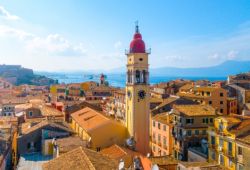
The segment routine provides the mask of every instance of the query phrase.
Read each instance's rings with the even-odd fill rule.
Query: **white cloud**
[[[214,53],[214,54],[207,57],[210,59],[215,60],[219,59],[219,54],[218,53]]]
[[[10,14],[3,6],[0,6],[0,16],[6,19],[11,20],[17,20],[21,18],[15,15]]]
[[[33,34],[25,32],[25,31],[14,28],[4,25],[0,25],[0,36],[16,37],[21,40],[23,40],[30,39],[36,37]]]
[[[227,59],[230,60],[235,59],[237,57],[238,51],[231,50],[233,51],[229,51],[227,55]]]
[[[76,44],[74,44],[70,42],[62,36],[58,34],[51,34],[46,37],[40,37],[31,33],[26,32],[22,30],[14,28],[4,25],[0,25],[0,37],[10,37],[17,38],[17,40],[19,40],[23,41],[24,48],[30,53],[35,54],[39,54],[55,56],[83,56],[85,55],[87,50],[85,49],[83,44],[82,43]]]
[[[86,55],[86,51],[87,51],[84,47],[82,43],[76,45],[71,43],[59,34],[51,34],[46,37],[35,37],[32,41],[28,42],[26,47],[27,49],[28,50],[33,53],[47,53],[48,55],[65,56],[82,56]]]
[[[114,45],[115,48],[117,49],[121,47],[122,46],[122,42],[121,41],[117,41]]]

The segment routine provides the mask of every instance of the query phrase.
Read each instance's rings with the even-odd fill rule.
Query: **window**
[[[163,128],[164,131],[166,131],[166,125],[164,125]]]
[[[158,134],[158,141],[160,144],[161,140],[161,136],[162,135]]]
[[[210,123],[213,123],[213,118],[210,118]]]
[[[203,123],[204,123],[208,124],[209,120],[208,118],[203,118]]]
[[[219,141],[219,146],[222,147],[223,147],[223,144],[224,142],[222,138],[220,138]]]
[[[202,130],[202,135],[206,135],[207,133],[207,131],[206,130]]]
[[[199,135],[199,130],[195,130],[195,135]]]
[[[136,83],[140,83],[140,71],[138,70],[136,70]]]
[[[175,159],[177,159],[177,151],[175,151],[174,154]]]
[[[232,142],[228,142],[228,152],[231,153],[232,151]]]
[[[163,138],[163,146],[166,147],[167,143],[165,135]]]
[[[155,132],[153,132],[153,140],[157,139],[156,138]]]
[[[30,149],[31,145],[29,141],[27,144],[27,149]]]
[[[220,104],[223,105],[223,101],[220,101]]]
[[[158,121],[158,129],[161,129],[161,125]]]
[[[206,92],[208,97],[209,96],[212,94],[210,92]]]
[[[189,118],[187,119],[186,120],[186,124],[193,124],[194,120],[194,119]]]
[[[223,113],[223,109],[220,109],[220,113]]]
[[[243,151],[242,152],[242,147],[238,146],[238,155],[242,155]]]
[[[219,131],[223,131],[224,127],[222,121],[219,125]]]
[[[211,155],[212,159],[215,160],[215,152],[212,152]]]
[[[154,145],[153,148],[154,153],[156,149]]]
[[[29,113],[29,116],[32,116],[33,114],[33,112],[31,110]]]
[[[220,165],[224,165],[224,159],[223,155],[219,155],[219,159]]]
[[[187,130],[187,135],[190,136],[192,135],[192,131],[191,130]]]
[[[214,145],[215,145],[215,136],[211,136],[211,144]]]
[[[155,121],[153,121],[153,127],[155,127]]]
[[[232,165],[232,158],[231,160],[229,157],[228,162],[229,167],[232,167],[233,163]]]
[[[212,101],[209,101],[209,105],[212,105]]]
[[[220,93],[220,97],[223,97],[223,93]]]

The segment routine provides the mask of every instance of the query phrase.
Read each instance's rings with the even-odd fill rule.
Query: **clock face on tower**
[[[146,95],[146,92],[144,90],[140,90],[138,93],[138,97],[141,99],[144,99]]]

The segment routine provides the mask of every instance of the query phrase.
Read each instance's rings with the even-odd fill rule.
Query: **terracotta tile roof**
[[[118,162],[106,156],[102,155],[103,154],[88,149],[80,147],[77,148],[71,151],[61,155],[58,157],[44,164],[43,165],[43,170],[116,170],[118,166]]]
[[[23,123],[21,129],[21,134],[23,135],[27,134],[44,127],[46,126],[50,126],[59,128],[69,132],[73,132],[68,125],[64,122],[55,122],[47,120],[44,120],[38,123],[35,123],[35,124],[32,122]]]
[[[214,86],[216,87],[212,86],[195,86],[194,89],[194,91],[211,91],[209,92],[214,91],[221,88]]]
[[[86,145],[86,141],[84,141],[78,136],[70,136],[68,137],[60,138],[56,140],[57,146],[58,144],[60,154],[63,153],[69,152],[70,151],[74,149],[80,147],[78,146],[85,147]]]
[[[187,116],[215,116],[216,114],[216,112],[214,108],[210,106],[206,105],[174,105],[174,110],[177,110],[178,111],[177,114],[183,114]],[[175,112],[176,114],[176,111]]]
[[[162,156],[158,157],[151,157],[149,158],[153,164],[156,164],[161,166],[168,165],[177,165],[179,161],[170,156]]]
[[[169,124],[170,122],[170,121],[167,114],[166,113],[162,113],[160,114],[156,114],[153,118],[152,116],[152,120],[154,120],[161,123],[165,124]]]
[[[137,152],[133,151],[123,147],[121,147],[115,144],[116,145],[113,145],[109,147],[102,150],[101,150],[100,154],[101,153],[108,156],[109,157],[118,161],[120,161],[122,159],[124,160],[125,166],[126,168],[130,167],[133,163],[133,158],[136,156],[140,156],[141,154]]]
[[[86,107],[82,109],[71,114],[72,118],[82,127],[87,131],[89,131],[93,129],[103,125],[109,123],[110,120],[99,112],[95,110],[88,107]]]
[[[185,85],[181,87],[180,86],[180,90],[189,90],[193,88],[195,86],[192,84],[187,84]]]
[[[150,159],[146,157],[140,156],[139,156],[141,163],[142,166],[144,170],[151,170],[152,168],[152,163]]]
[[[95,170],[95,168],[91,162],[86,154],[81,147],[79,147],[71,151],[61,155],[58,157],[48,162],[43,164],[42,168],[44,169],[42,170],[74,170],[72,169],[79,170]]]
[[[163,99],[154,97],[151,97],[150,99],[150,103],[159,103],[163,102]]]
[[[41,107],[39,107],[41,111],[42,115],[47,117],[48,116],[64,116],[64,114],[58,110],[52,107],[44,105],[41,105]]]
[[[202,168],[207,168],[211,167],[212,168],[216,168],[216,170],[220,170],[221,168],[219,167],[221,166],[216,163],[201,162],[186,162],[182,161],[178,163],[180,164],[187,168],[197,167]]]
[[[157,106],[157,109],[162,107],[175,101],[178,100],[178,97],[170,97],[168,98],[163,100],[161,104]]]
[[[250,145],[250,131],[245,132],[244,134],[240,135],[235,139],[238,141],[244,143],[248,145]]]

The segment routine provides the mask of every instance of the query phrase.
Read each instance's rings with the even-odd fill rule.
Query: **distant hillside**
[[[250,61],[227,61],[223,63],[216,66],[207,67],[195,68],[174,68],[168,67],[152,69],[151,72],[151,74],[155,75],[174,76],[192,76],[199,77],[203,76],[208,77],[222,77],[230,75],[232,75],[244,72],[249,72],[250,70]]]
[[[0,65],[0,77],[2,77],[8,81],[15,85],[27,84],[34,85],[48,85],[57,83],[57,81],[46,77],[44,76],[34,74],[32,69],[23,68],[22,66],[18,65]]]
[[[156,68],[150,69],[150,74],[154,76],[167,76],[186,77],[225,77],[229,75],[232,75],[244,72],[249,72],[250,70],[250,61],[236,61],[230,60],[218,65],[209,67],[191,68],[184,68],[168,67]],[[113,69],[108,73],[125,73],[126,68],[122,67],[122,68]]]

